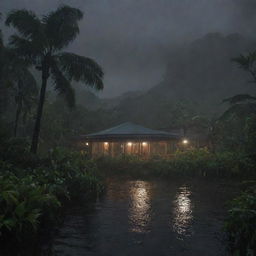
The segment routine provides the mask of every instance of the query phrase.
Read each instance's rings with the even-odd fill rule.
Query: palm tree
[[[0,116],[3,112],[4,106],[6,105],[5,102],[5,92],[6,92],[3,81],[3,74],[4,60],[3,62],[4,56],[4,50],[3,37],[1,29],[0,31]],[[0,21],[1,19],[1,12],[0,14]]]
[[[256,108],[256,97],[248,94],[239,94],[232,97],[227,98],[223,100],[223,103],[227,103],[229,106],[225,112],[218,118],[216,128],[218,134],[219,140],[225,147],[227,146],[230,148],[235,148],[239,150],[243,150],[246,142],[246,130],[247,124],[249,119],[255,118]],[[256,83],[256,51],[250,53],[246,55],[241,55],[238,57],[231,59],[238,64],[240,68],[249,73],[252,78],[252,83]]]
[[[2,31],[0,28],[0,52],[3,45],[3,39],[2,35]],[[1,12],[0,15],[0,21],[2,17],[2,16]]]
[[[100,66],[92,59],[67,52],[61,52],[62,49],[66,47],[76,38],[79,33],[78,21],[82,19],[83,14],[80,10],[66,6],[61,6],[55,11],[51,12],[40,19],[33,12],[25,10],[15,10],[8,14],[6,21],[6,25],[10,25],[17,29],[19,34],[10,37],[10,45],[18,51],[20,55],[29,60],[41,73],[41,77],[42,81],[36,119],[32,140],[31,151],[36,154],[37,150],[40,131],[40,126],[45,98],[45,94],[48,80],[51,76],[55,90],[65,97],[67,102],[70,107],[74,106],[75,100],[73,88],[71,86],[71,81],[80,81],[98,90],[103,89],[103,72]]]
[[[32,74],[28,69],[29,63],[24,59],[19,57],[15,50],[5,46],[3,42],[3,38],[0,29],[0,81],[1,97],[4,99],[1,99],[1,114],[3,111],[3,104],[6,107],[9,96],[9,92],[14,91],[14,95],[17,106],[15,121],[14,126],[14,136],[16,136],[19,119],[21,113],[23,112],[25,117],[28,112],[31,108],[33,99],[37,96],[37,89],[36,82]]]
[[[2,32],[0,28],[0,51],[1,49],[1,48],[3,44]],[[0,21],[1,19],[2,14],[0,12]]]
[[[30,110],[38,94],[37,85],[36,81],[34,77],[28,68],[29,64],[27,61],[19,57],[15,51],[6,47],[4,49],[5,52],[3,61],[4,63],[4,70],[3,79],[9,86],[9,90],[14,97],[16,102],[17,106],[14,125],[14,136],[16,136],[20,115],[23,111],[24,117],[24,121],[27,114]]]
[[[38,93],[36,81],[32,75],[28,70],[24,70],[23,76],[20,76],[17,82],[16,83],[17,87],[14,87],[15,95],[15,101],[17,106],[14,125],[14,136],[16,137],[17,133],[18,125],[21,113],[23,112],[23,119],[25,122],[28,113],[29,113],[32,107],[36,102],[36,98]]]
[[[256,83],[256,51],[248,53],[248,55],[241,55],[238,57],[231,59],[239,65],[239,67],[246,71],[250,73],[253,78],[253,83]]]
[[[255,114],[256,112],[256,97],[248,94],[239,94],[232,97],[223,100],[223,103],[227,103],[231,106],[220,116],[220,121],[230,120],[235,117],[242,119],[251,114]],[[249,82],[256,83],[256,51],[253,52],[251,52],[247,55],[241,55],[238,57],[231,59],[238,64],[240,68],[241,68],[250,74],[253,80]]]

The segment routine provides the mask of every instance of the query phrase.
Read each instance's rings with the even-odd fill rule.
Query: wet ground
[[[193,180],[189,181],[131,180],[109,179],[107,183],[106,192],[103,197],[94,203],[80,203],[75,207],[68,210],[63,226],[58,231],[51,247],[51,255],[58,256],[133,256],[141,255],[170,256],[216,256],[227,255],[225,242],[222,230],[223,222],[226,215],[226,202],[235,195],[236,188],[235,184],[218,181]]]

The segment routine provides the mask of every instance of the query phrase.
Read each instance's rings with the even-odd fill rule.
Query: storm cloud
[[[0,11],[4,14],[13,9],[26,8],[34,11],[40,14],[44,14],[56,8],[61,4],[67,4],[81,9],[85,15],[81,23],[80,35],[68,50],[91,57],[101,64],[105,72],[105,89],[100,95],[106,97],[112,97],[128,91],[148,89],[161,81],[168,61],[168,53],[176,47],[187,43],[210,32],[219,32],[227,34],[236,32],[251,36],[254,30],[253,23],[255,19],[256,2],[252,0],[133,0],[68,0],[64,1],[50,0],[0,0]]]

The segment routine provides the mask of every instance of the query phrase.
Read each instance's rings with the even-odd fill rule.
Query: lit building
[[[177,148],[177,146],[181,141],[181,136],[177,134],[156,130],[151,129],[135,124],[127,122],[109,129],[105,130],[99,132],[81,136],[80,139],[80,144],[84,145],[89,151],[93,157],[96,157],[104,155],[113,157],[123,155],[138,155],[142,157],[161,156],[166,156],[174,153]]]

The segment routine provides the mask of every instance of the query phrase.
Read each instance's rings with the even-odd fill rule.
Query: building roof
[[[125,139],[156,139],[179,139],[180,135],[173,133],[166,132],[158,130],[154,130],[149,128],[144,127],[140,125],[135,124],[128,122],[116,126],[96,133],[89,134],[82,137],[84,137],[89,140],[103,140],[108,139],[112,140]]]

